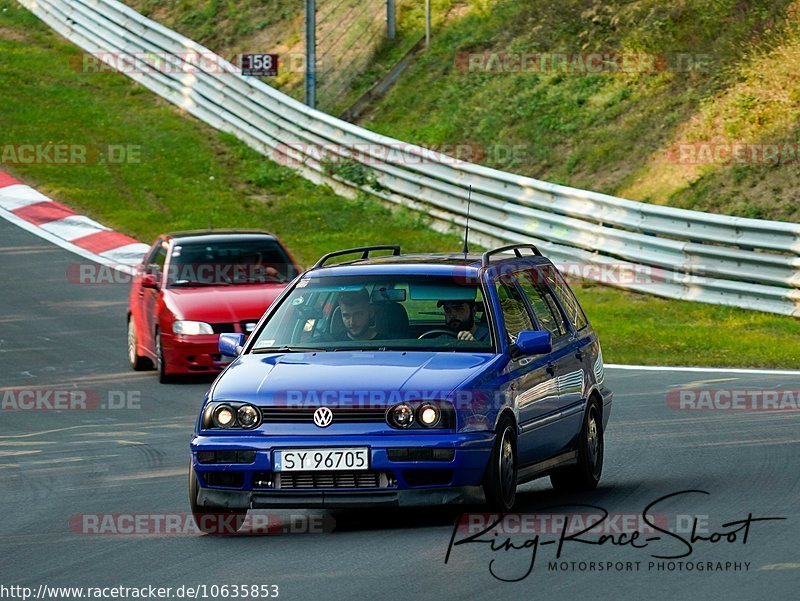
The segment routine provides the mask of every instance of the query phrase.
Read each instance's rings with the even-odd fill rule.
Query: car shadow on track
[[[329,514],[335,522],[334,532],[349,532],[422,528],[453,527],[457,520],[463,520],[465,514],[484,514],[495,513],[480,505],[451,505],[453,506],[376,508],[331,510]],[[552,489],[540,490],[520,490],[517,495],[517,501],[512,513],[540,513],[551,508],[558,508],[556,512],[568,512],[572,506],[596,506],[611,511],[621,500],[624,504],[637,489],[637,484],[626,485],[602,486],[591,492],[571,493],[558,492]]]

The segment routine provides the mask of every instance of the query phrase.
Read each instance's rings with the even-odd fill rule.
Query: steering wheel
[[[434,334],[445,334],[457,339],[457,333],[451,331],[446,329],[433,329],[428,331],[427,331],[420,335],[418,339],[426,338]]]

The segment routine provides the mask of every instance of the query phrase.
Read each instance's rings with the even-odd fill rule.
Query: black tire
[[[209,535],[232,535],[241,530],[246,518],[247,510],[241,510],[222,508],[206,508],[197,504],[199,485],[193,467],[190,462],[189,473],[189,502],[195,523],[200,531]]]
[[[156,355],[156,363],[155,367],[158,373],[159,382],[163,384],[174,382],[174,377],[166,372],[166,363],[164,359],[164,353],[162,345],[160,332],[156,331],[155,337],[156,345],[155,351]]]
[[[556,490],[565,491],[590,491],[596,488],[600,480],[602,472],[604,451],[604,442],[602,420],[600,407],[596,400],[591,399],[587,408],[578,445],[577,465],[559,470],[550,475],[551,484]]]
[[[502,416],[496,429],[495,442],[484,479],[483,488],[487,507],[493,511],[506,512],[512,509],[516,499],[517,477],[518,469],[517,438],[513,420]]]
[[[147,358],[137,354],[138,338],[136,332],[136,327],[133,316],[130,316],[128,320],[127,347],[129,364],[134,371],[143,371],[152,369],[152,362]]]

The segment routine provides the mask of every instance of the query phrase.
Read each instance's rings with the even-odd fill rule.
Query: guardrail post
[[[395,0],[387,0],[387,35],[388,39],[394,39],[396,36],[396,4]]]
[[[425,16],[426,24],[425,43],[427,49],[430,46],[431,40],[431,0],[425,0]]]
[[[307,106],[311,108],[316,108],[316,0],[306,0],[306,82],[305,97]]]

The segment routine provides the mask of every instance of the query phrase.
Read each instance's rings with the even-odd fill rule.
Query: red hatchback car
[[[229,362],[219,354],[218,345],[219,334],[231,332],[249,334],[268,307],[300,271],[285,246],[272,234],[259,231],[208,231],[166,234],[158,238],[144,259],[134,280],[129,299],[127,346],[129,359],[133,370],[157,369],[161,383],[169,381],[173,376],[219,372]]]

